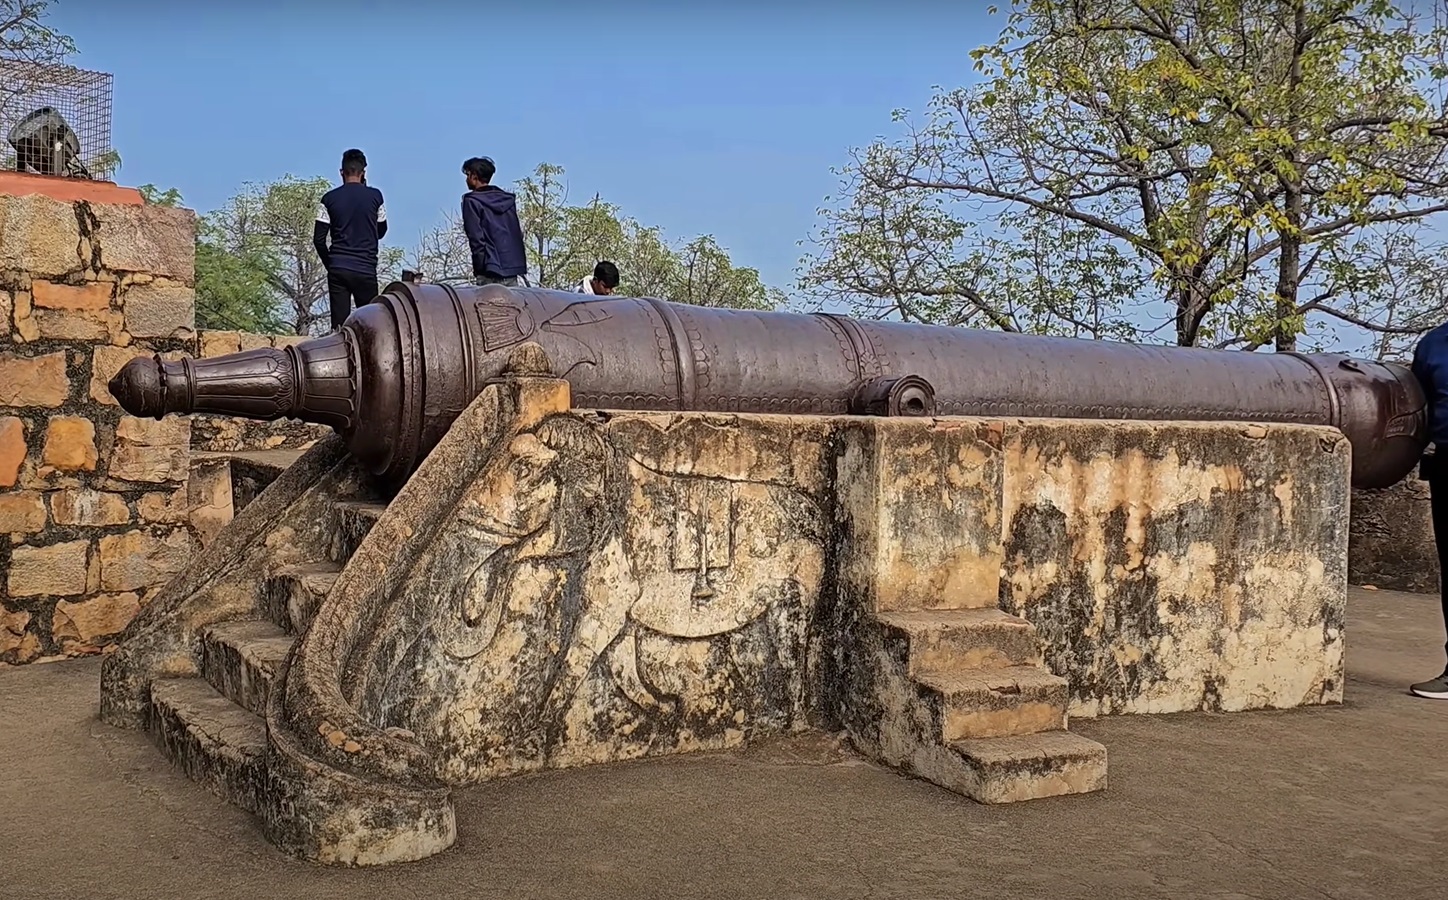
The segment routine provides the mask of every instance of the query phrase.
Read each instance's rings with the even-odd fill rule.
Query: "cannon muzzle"
[[[825,313],[803,314],[699,307],[654,300],[490,286],[466,288],[408,282],[391,284],[375,301],[356,310],[337,332],[282,349],[252,350],[211,359],[132,359],[110,382],[111,394],[135,416],[200,413],[262,419],[294,418],[331,427],[342,434],[362,467],[393,484],[406,478],[486,383],[500,376],[512,351],[527,341],[541,344],[557,376],[569,380],[575,404],[585,408],[856,415],[968,415],[1110,419],[1283,422],[1335,426],[1352,442],[1354,486],[1390,486],[1412,470],[1426,446],[1425,398],[1407,368],[1331,354],[1254,353],[1153,346],[859,320]]]

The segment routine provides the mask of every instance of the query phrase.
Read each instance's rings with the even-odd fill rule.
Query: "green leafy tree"
[[[815,252],[802,262],[803,286],[915,317],[1026,330],[1120,333],[1124,323],[1142,339],[1166,325],[1178,343],[1293,349],[1312,319],[1380,330],[1386,325],[1383,296],[1372,294],[1369,267],[1405,257],[1364,254],[1376,232],[1443,212],[1448,136],[1435,85],[1441,85],[1443,30],[1385,2],[1337,0],[1017,0],[999,40],[972,53],[984,80],[972,88],[937,92],[923,123],[895,114],[906,134],[854,153],[843,173],[844,197],[823,211]],[[1041,272],[1083,288],[1075,293],[1051,290]]]
[[[196,293],[196,315],[198,327],[209,330],[234,330],[255,333],[273,333],[284,330],[288,325],[281,319],[276,297],[267,276],[279,265],[263,242],[255,239],[231,241],[215,217],[204,217],[198,222],[195,263]],[[178,208],[185,200],[177,188],[162,189],[153,184],[143,184],[138,189],[147,204]]]
[[[221,208],[204,217],[202,243],[216,252],[216,274],[237,278],[235,291],[223,293],[218,282],[214,295],[220,309],[228,310],[227,317],[238,323],[250,315],[258,322],[274,322],[295,334],[316,334],[329,326],[327,273],[311,241],[320,198],[335,185],[325,177],[299,178],[289,174],[267,183],[248,183]],[[385,282],[399,267],[404,252],[399,248],[383,247],[379,255],[379,280]],[[274,318],[262,317],[261,286],[272,303]]]
[[[7,120],[30,110],[13,108],[17,102],[24,102],[45,79],[45,69],[64,65],[77,51],[73,39],[46,23],[50,14],[51,0],[0,0],[0,117]]]

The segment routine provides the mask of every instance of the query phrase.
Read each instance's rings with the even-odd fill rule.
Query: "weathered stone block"
[[[95,527],[119,525],[130,521],[132,515],[124,498],[118,494],[85,489],[72,488],[54,492],[50,496],[51,514],[57,525]]]
[[[98,654],[111,639],[123,632],[140,609],[139,596],[133,593],[104,594],[78,601],[59,600],[54,610],[51,630],[53,638],[67,655]]]
[[[110,535],[100,539],[99,548],[101,589],[108,591],[131,591],[152,588],[162,585],[176,575],[185,565],[191,550],[189,538],[184,531],[174,531],[163,537],[158,537],[147,531],[138,530],[119,535]]]
[[[151,283],[134,285],[126,289],[121,295],[127,332],[134,337],[153,338],[187,338],[193,333],[195,326],[195,290],[182,284],[156,281]]]
[[[844,572],[845,582],[873,595],[875,611],[978,608],[997,605],[1002,557],[1000,529],[1001,425],[965,419],[943,419],[929,425],[916,418],[860,419],[843,429],[844,450],[837,473],[841,509],[850,537]]]
[[[66,401],[70,386],[66,372],[66,354],[62,351],[29,358],[12,354],[0,354],[0,406],[23,407],[57,407]]]
[[[0,291],[0,338],[5,338],[9,336],[11,332],[11,323],[13,312],[13,299],[11,294],[6,291]]]
[[[78,252],[80,237],[79,226],[73,206],[40,195],[16,196],[2,195],[0,199],[0,269],[24,270],[39,278],[50,278],[78,271],[84,266]]]
[[[306,336],[296,335],[277,335],[272,337],[272,345],[277,349],[283,349],[289,346],[294,346],[308,339]]]
[[[121,322],[119,314],[109,310],[96,311],[90,310],[36,310],[32,316],[39,338],[50,340],[81,341],[107,341],[119,336],[121,332]]]
[[[134,350],[115,346],[100,345],[93,348],[92,361],[92,374],[89,385],[89,397],[96,402],[113,406],[117,404],[108,389],[109,380],[130,360],[142,354]]]
[[[1427,483],[1418,479],[1416,472],[1394,486],[1381,490],[1357,490],[1352,494],[1349,553],[1349,583],[1431,594],[1439,589],[1439,567],[1431,519],[1430,494]]]
[[[102,282],[94,282],[77,286],[36,279],[33,283],[31,292],[33,305],[38,308],[68,310],[109,310],[114,284]]]
[[[0,605],[0,662],[15,665],[30,662],[40,654],[40,639],[29,627],[32,618],[29,612],[8,610]]]
[[[170,492],[158,491],[144,494],[138,503],[138,511],[142,520],[149,523],[177,524],[185,521],[188,513],[187,502],[187,492],[184,488]]]
[[[209,358],[239,352],[240,348],[240,333],[235,331],[209,331],[200,333],[200,357]]]
[[[41,546],[20,545],[13,548],[6,586],[10,596],[18,597],[46,595],[65,596],[81,595],[87,592],[87,582],[90,544],[86,541],[80,540]]]
[[[30,491],[0,493],[0,533],[33,533],[43,531],[47,522],[44,502],[41,493]]]
[[[225,459],[192,463],[187,481],[188,503],[188,521],[203,547],[210,544],[215,537],[231,520],[234,514],[230,465]]]
[[[110,464],[109,473],[112,478],[125,481],[154,483],[185,480],[189,463],[190,421],[184,418],[170,417],[158,421],[125,416],[117,426],[115,447]]]
[[[102,264],[111,271],[148,273],[172,279],[187,285],[194,284],[196,214],[190,210],[152,205],[139,206],[98,205],[91,207],[98,221],[92,240],[100,246]]]
[[[244,351],[247,350],[273,348],[273,339],[267,335],[242,332],[239,335],[239,349]]]
[[[25,428],[23,420],[13,416],[0,416],[0,488],[7,488],[15,485],[27,454],[27,447],[24,434]]]
[[[15,325],[13,339],[18,343],[34,342],[40,338],[38,326],[32,314],[33,310],[31,300],[31,294],[27,291],[19,291],[12,296],[14,309],[13,317]]]
[[[1340,702],[1342,697],[1349,467],[1349,445],[1339,432],[1327,428],[1174,422],[1082,422],[1024,420],[1007,426],[1003,491],[1005,564],[1001,606],[1033,623],[1045,641],[1047,664],[1072,685],[1072,715],[1284,708]]]
[[[94,471],[98,462],[94,424],[91,420],[77,416],[58,416],[51,418],[47,427],[42,460],[42,464],[65,472],[84,471]]]

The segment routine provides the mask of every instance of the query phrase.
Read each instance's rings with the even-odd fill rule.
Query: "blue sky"
[[[500,183],[512,182],[544,160],[565,166],[573,197],[582,200],[596,192],[674,239],[712,232],[739,263],[758,267],[769,283],[788,288],[817,207],[837,183],[829,168],[844,163],[848,149],[891,131],[890,112],[895,107],[923,108],[934,84],[956,86],[971,78],[968,50],[993,37],[1001,26],[982,4],[913,0],[863,5],[794,0],[689,6],[644,0],[589,4],[551,0],[499,5],[438,0],[283,3],[277,0],[216,4],[155,0],[57,0],[51,22],[77,39],[80,65],[115,74],[114,144],[124,159],[118,182],[178,187],[191,207],[204,211],[222,203],[243,182],[292,174],[336,176],[341,150],[356,145],[369,156],[369,182],[385,191],[392,228],[387,242],[407,246],[459,201],[462,159],[484,153],[498,161]]]

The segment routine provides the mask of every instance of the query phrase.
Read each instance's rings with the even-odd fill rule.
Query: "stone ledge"
[[[17,172],[0,172],[0,194],[15,196],[41,195],[63,202],[86,202],[115,205],[144,205],[145,201],[140,191],[134,188],[122,187],[110,182],[37,175]]]

